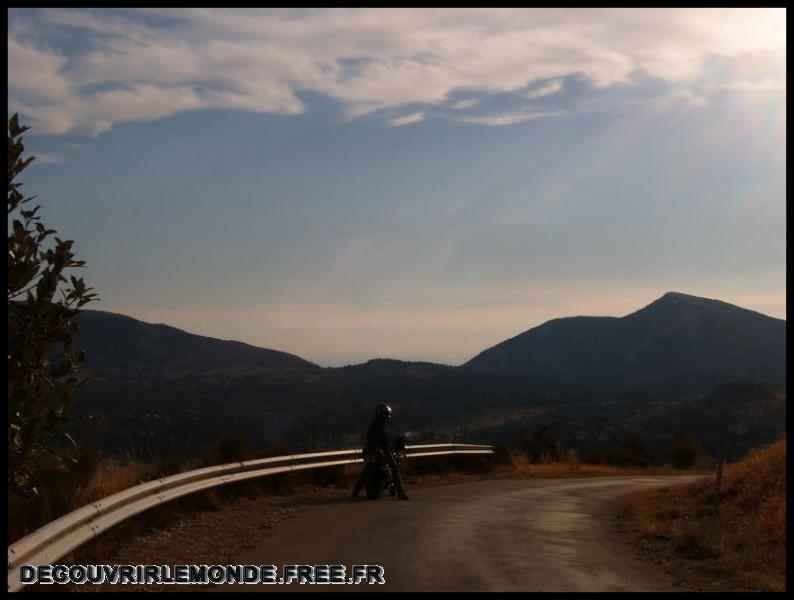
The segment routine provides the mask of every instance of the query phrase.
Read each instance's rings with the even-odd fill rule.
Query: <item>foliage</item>
[[[633,466],[640,467],[647,467],[650,463],[645,444],[640,440],[634,437],[629,437],[614,441],[612,451],[608,453],[606,460],[607,464],[623,467],[629,467]]]
[[[557,441],[551,433],[546,425],[539,425],[531,432],[524,430],[519,433],[518,440],[519,446],[529,459],[531,463],[554,462],[558,461],[560,457],[559,446]]]
[[[687,469],[693,466],[699,454],[698,448],[695,439],[689,435],[689,437],[673,440],[670,452],[670,461],[673,466],[680,469]]]
[[[19,125],[16,114],[8,120],[8,215],[9,225],[8,248],[8,490],[25,497],[37,494],[34,475],[38,472],[63,466],[74,459],[64,447],[64,436],[74,446],[73,441],[62,431],[75,388],[87,380],[81,369],[83,355],[76,355],[71,335],[77,328],[74,318],[79,308],[96,297],[80,278],[65,276],[65,270],[83,266],[85,262],[75,260],[72,251],[73,241],[53,237],[56,231],[45,227],[37,213],[41,206],[26,207],[33,198],[23,196],[15,179],[36,157],[23,158],[24,148],[22,135],[28,128]]]
[[[217,445],[218,461],[222,464],[242,461],[248,458],[248,452],[246,440],[238,434],[234,433],[228,433],[220,438]]]

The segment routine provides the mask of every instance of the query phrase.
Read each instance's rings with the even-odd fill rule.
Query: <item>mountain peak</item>
[[[662,308],[666,309],[683,306],[704,308],[709,307],[715,308],[732,306],[727,303],[714,299],[696,296],[679,292],[671,291],[666,293],[639,311],[641,313],[648,309]]]
[[[679,292],[671,291],[666,293],[657,300],[657,302],[664,301],[684,301],[690,303],[700,304],[707,303],[712,303],[727,304],[727,303],[714,299],[696,296]]]
[[[683,293],[674,291],[669,291],[664,294],[660,299],[699,299],[698,297]]]
[[[606,317],[570,318],[554,321],[558,326],[550,327],[548,322],[482,352],[465,365],[475,370],[542,376],[561,382],[595,387],[624,388],[674,388],[703,391],[725,381],[746,379],[776,383],[785,382],[785,362],[786,322],[723,301],[668,291],[661,297],[638,311],[620,318]]]
[[[785,321],[781,319],[777,319],[752,310],[735,305],[721,300],[690,295],[672,291],[666,293],[647,307],[627,316],[631,317],[660,309],[669,311],[678,309],[706,311],[713,313],[750,316],[754,315],[778,321]]]

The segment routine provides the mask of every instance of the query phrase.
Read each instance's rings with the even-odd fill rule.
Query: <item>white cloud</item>
[[[758,92],[781,91],[785,90],[786,86],[784,81],[766,78],[762,80],[757,81],[741,80],[729,83],[715,84],[709,87],[716,89],[722,89],[746,92]]]
[[[35,159],[36,164],[61,164],[67,161],[66,160],[65,157],[59,155],[48,153],[38,152],[34,153]]]
[[[517,110],[492,114],[465,116],[455,116],[447,117],[451,120],[463,123],[475,124],[491,126],[502,126],[520,123],[536,119],[554,117],[569,114],[567,111],[559,110],[537,111],[539,110]]]
[[[457,101],[450,105],[452,109],[459,110],[463,110],[471,108],[475,106],[479,103],[479,99],[475,99],[465,99]]]
[[[79,127],[97,134],[122,121],[160,118],[187,110],[214,107],[294,115],[306,109],[297,94],[302,91],[321,93],[338,100],[349,117],[421,103],[443,107],[452,94],[520,91],[536,81],[552,80],[528,94],[535,98],[561,92],[563,76],[584,75],[597,89],[626,82],[639,73],[684,86],[697,82],[709,57],[737,57],[785,51],[785,11],[773,9],[202,9],[81,10],[77,9],[14,10],[9,13],[9,105],[33,118],[38,132],[63,133]],[[53,43],[69,39],[78,40],[80,50],[55,51]],[[472,108],[471,99],[460,98],[451,109]],[[750,78],[737,73],[735,81],[720,82],[728,86]]]
[[[655,103],[660,106],[672,106],[680,104],[683,104],[699,108],[707,107],[709,103],[708,100],[704,95],[696,93],[687,89],[677,90],[669,95],[658,98]]]
[[[61,97],[68,91],[69,86],[61,71],[66,61],[64,57],[44,47],[36,47],[9,37],[8,42],[8,87],[15,92],[36,99],[49,99]]]
[[[409,114],[403,116],[392,118],[388,120],[388,124],[393,127],[397,127],[415,123],[422,121],[425,117],[425,113],[421,112]]]
[[[546,83],[540,87],[532,90],[527,93],[526,96],[531,99],[535,99],[555,94],[563,90],[563,79],[557,79]]]

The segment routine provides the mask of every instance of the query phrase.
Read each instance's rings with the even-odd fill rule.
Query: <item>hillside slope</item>
[[[312,363],[292,354],[253,346],[241,342],[223,340],[192,334],[170,326],[143,322],[127,316],[104,311],[84,310],[77,317],[80,328],[75,338],[77,348],[86,351],[86,367],[102,379],[125,380],[166,380],[195,375],[255,373],[273,369],[320,368]]]
[[[663,564],[687,588],[702,591],[786,591],[786,442],[785,438],[772,445],[753,453],[740,463],[729,466],[725,472],[721,493],[719,515],[715,510],[713,500],[715,486],[713,476],[703,482],[682,488],[660,490],[652,494],[634,498],[621,513],[622,528],[629,532],[634,544],[648,560]]]
[[[758,381],[779,384],[786,382],[786,322],[720,301],[670,292],[641,310],[621,318],[609,317],[574,317],[551,320],[482,352],[464,365],[474,370],[504,373],[520,373],[588,387],[703,392],[727,381]]]

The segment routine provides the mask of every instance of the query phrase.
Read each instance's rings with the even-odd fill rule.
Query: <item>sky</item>
[[[24,141],[37,160],[20,176],[25,194],[37,196],[45,224],[75,242],[74,251],[87,265],[80,273],[102,299],[85,307],[116,312],[200,334],[290,352],[327,367],[384,357],[461,364],[486,348],[553,318],[580,315],[624,316],[671,291],[716,298],[785,319],[786,13],[779,9],[50,9],[8,10],[8,109],[32,127]]]

